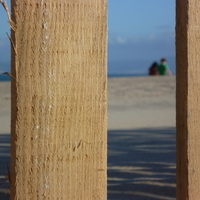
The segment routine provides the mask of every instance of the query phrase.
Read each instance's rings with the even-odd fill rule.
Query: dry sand
[[[123,78],[110,78],[108,82],[108,200],[175,200],[175,194],[176,190],[175,181],[176,176],[175,165],[175,151],[176,153],[175,139],[175,77],[145,77]],[[2,181],[6,170],[6,162],[9,162],[10,157],[9,153],[10,143],[10,138],[9,134],[10,130],[10,82],[0,82],[0,173],[0,182]],[[8,182],[0,187],[0,199],[5,200],[9,198]]]
[[[168,127],[175,126],[175,77],[151,77],[119,78],[115,78],[109,79],[108,86],[108,129],[126,129],[150,127]]]

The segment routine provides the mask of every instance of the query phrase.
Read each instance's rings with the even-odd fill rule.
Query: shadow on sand
[[[174,127],[170,128],[157,128],[145,129],[123,130],[112,130],[108,131],[108,200],[175,200],[176,192],[176,131]]]
[[[10,198],[9,184],[8,181],[6,179],[7,170],[7,166],[10,166],[10,135],[8,134],[0,134],[0,183],[5,182],[0,186],[0,199],[5,200],[9,200]],[[6,182],[3,181],[5,181],[6,180]]]
[[[175,167],[176,165],[176,138],[175,134],[176,130],[173,126],[172,128],[166,128],[158,129],[160,128],[145,129],[123,130],[113,130],[108,131],[108,200],[175,200],[176,190],[176,171]],[[0,134],[0,182],[3,181],[7,172],[6,165],[10,163],[10,134]],[[9,184],[7,182],[0,186],[0,199],[6,200],[9,199]]]

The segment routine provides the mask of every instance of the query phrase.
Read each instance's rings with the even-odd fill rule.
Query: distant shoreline
[[[0,82],[7,81],[11,81],[11,79],[8,75],[2,74],[0,74]]]
[[[108,78],[112,78],[123,77],[142,77],[147,76],[149,75],[145,73],[139,74],[135,74],[129,73],[131,74],[127,73],[125,74],[121,73],[123,74],[119,73],[115,73],[111,74],[108,74]]]
[[[143,73],[145,74],[127,74],[129,73],[125,74],[116,74],[118,73],[114,74],[115,73],[111,74],[108,74],[108,78],[119,78],[134,77],[147,77],[150,75]],[[0,82],[9,81],[11,81],[11,78],[9,76],[1,74],[0,77]]]
[[[120,77],[118,78],[123,77],[134,77],[149,76],[146,74],[108,74],[108,78],[115,78]],[[11,78],[9,76],[5,75],[1,74],[3,75],[0,75],[0,82],[7,81],[11,81]]]

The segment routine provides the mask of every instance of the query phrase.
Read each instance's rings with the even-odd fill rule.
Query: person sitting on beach
[[[158,75],[159,74],[157,69],[158,67],[158,63],[156,62],[155,61],[149,69],[149,75]]]
[[[158,73],[159,71],[159,75],[168,75],[166,74],[171,75],[172,75],[171,70],[170,72],[169,68],[167,64],[167,60],[164,58],[161,59],[161,64],[157,67]]]

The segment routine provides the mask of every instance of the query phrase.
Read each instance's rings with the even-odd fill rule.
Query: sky
[[[171,71],[175,72],[175,0],[108,0],[109,5],[108,14],[108,27],[109,31],[108,54],[108,73],[147,73],[150,66],[154,61],[160,62],[161,57],[165,57],[168,61]]]
[[[143,74],[147,73],[149,66],[155,61],[159,62],[162,57],[167,58],[171,71],[175,72],[175,0],[108,0],[108,74],[121,73]],[[1,5],[0,8],[0,72],[6,71],[10,71],[10,44],[6,32],[10,33],[7,16]],[[7,2],[10,8],[10,3],[8,0]]]

